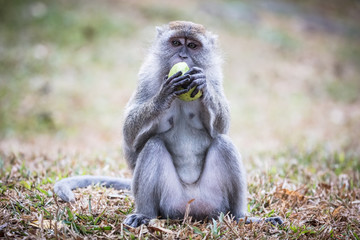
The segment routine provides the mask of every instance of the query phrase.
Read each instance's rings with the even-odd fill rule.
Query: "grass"
[[[149,0],[139,2],[91,1],[11,1],[0,0],[0,238],[10,239],[29,238],[64,238],[175,239],[360,239],[360,157],[359,137],[360,108],[359,27],[358,4],[350,0],[339,3],[331,1],[326,5],[318,5],[312,1],[274,1],[269,4],[262,0],[240,3],[236,1],[181,1],[165,2]],[[125,216],[134,211],[134,202],[130,193],[96,186],[75,191],[77,201],[73,204],[61,202],[53,194],[54,183],[62,178],[86,174],[130,177],[120,146],[123,110],[136,85],[136,76],[149,44],[155,33],[154,26],[178,19],[184,19],[202,23],[218,35],[224,55],[224,89],[230,103],[232,118],[230,136],[242,154],[248,174],[248,210],[251,215],[261,217],[280,216],[286,221],[282,227],[276,227],[265,224],[251,224],[237,223],[227,214],[202,222],[195,222],[188,218],[184,220],[153,220],[149,225],[134,229],[122,225]]]
[[[320,148],[308,152],[300,151],[295,153],[290,151],[272,157],[277,166],[259,171],[253,170],[249,172],[249,199],[248,208],[251,215],[262,217],[281,216],[285,221],[284,226],[276,227],[264,223],[246,225],[242,222],[237,223],[228,215],[221,214],[217,220],[212,219],[202,222],[194,222],[189,218],[182,220],[152,220],[150,225],[133,229],[122,224],[124,218],[134,210],[133,199],[129,192],[107,189],[97,186],[76,190],[76,202],[72,204],[59,201],[52,191],[53,183],[67,175],[65,168],[59,166],[58,158],[54,156],[18,153],[18,154],[1,152],[1,167],[0,201],[2,212],[0,219],[1,225],[0,236],[13,238],[28,237],[61,238],[82,238],[86,236],[101,238],[124,238],[129,239],[146,238],[215,239],[253,238],[294,239],[358,239],[360,231],[359,217],[360,195],[360,169],[358,156],[348,156],[341,153],[327,152]],[[41,166],[45,158],[47,167],[34,169],[31,165]],[[267,161],[268,153],[263,157],[259,156],[259,160]],[[80,156],[73,158],[73,162],[82,161]],[[58,173],[66,173],[59,177]],[[89,162],[100,160],[96,158]]]

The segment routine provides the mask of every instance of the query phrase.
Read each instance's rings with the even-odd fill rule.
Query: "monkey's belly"
[[[205,131],[187,127],[186,129],[175,129],[164,136],[165,142],[169,152],[172,156],[173,162],[179,177],[183,183],[189,184],[193,184],[199,179],[203,166],[206,155],[207,150],[210,145],[210,139],[208,135]]]
[[[172,194],[172,196],[165,196],[164,201],[160,203],[160,216],[164,217],[168,217],[174,219],[182,219],[186,212],[188,204],[190,208],[189,215],[195,220],[202,220],[208,218],[216,218],[220,212],[227,213],[229,210],[228,203],[225,203],[222,195],[215,192],[211,192],[207,191],[206,195],[201,189],[201,186],[197,186],[190,190],[184,189],[184,191],[179,194]]]
[[[160,213],[160,216],[164,216],[173,219],[183,219],[186,213],[186,209],[188,204],[190,208],[189,214],[193,219],[194,220],[203,220],[207,218],[209,219],[212,218],[216,218],[219,214],[221,212],[226,212],[228,211],[223,211],[217,207],[221,206],[215,206],[211,203],[206,201],[202,201],[196,198],[193,202],[189,203],[192,199],[187,200],[189,201],[184,201],[180,202],[171,209],[171,211],[165,211]]]

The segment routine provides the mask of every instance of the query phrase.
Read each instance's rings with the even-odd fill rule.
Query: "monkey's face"
[[[190,68],[194,67],[196,64],[195,65],[196,59],[196,55],[197,55],[201,52],[202,48],[202,44],[198,41],[197,40],[185,37],[172,37],[174,38],[170,38],[167,44],[169,48],[171,53],[172,53],[168,62],[170,67],[180,62],[186,62],[189,67]]]
[[[162,62],[166,62],[167,73],[171,68],[171,67],[177,63],[182,62],[186,62],[190,69],[193,67],[197,67],[201,68],[205,70],[212,64],[212,55],[214,51],[214,45],[208,42],[203,36],[199,34],[187,36],[179,33],[180,32],[174,32],[173,34],[164,38],[160,42],[160,49],[159,56]]]
[[[190,69],[193,67],[197,67],[201,68],[205,71],[217,64],[216,51],[216,36],[205,30],[205,29],[202,25],[186,22],[176,21],[178,22],[172,22],[165,26],[157,28],[158,33],[156,43],[153,49],[161,64],[163,69],[161,70],[168,72],[174,64],[181,62],[186,62]]]

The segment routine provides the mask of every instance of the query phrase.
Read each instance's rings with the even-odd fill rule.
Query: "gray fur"
[[[212,218],[218,216],[219,212],[231,212],[238,220],[246,215],[247,200],[246,177],[239,153],[226,135],[228,131],[230,121],[228,104],[223,91],[221,65],[222,61],[215,43],[216,37],[208,32],[191,36],[202,43],[202,50],[188,57],[190,59],[178,59],[172,62],[175,54],[167,42],[174,36],[179,36],[176,31],[170,30],[165,26],[160,30],[156,41],[140,71],[138,88],[127,106],[124,128],[124,148],[129,165],[134,171],[132,188],[135,199],[136,213],[125,220],[126,224],[135,226],[146,217],[150,219],[158,217],[180,218],[184,216],[186,204],[190,199],[196,199],[191,205],[190,215],[196,219]],[[203,98],[192,102],[185,102],[178,99],[161,95],[165,76],[173,64],[180,61],[184,61],[203,70],[204,76],[199,75],[201,79],[206,81],[206,87],[203,91]]]
[[[190,216],[196,219],[216,218],[220,212],[230,213],[238,220],[247,216],[247,188],[245,171],[239,153],[227,135],[230,122],[229,109],[222,85],[221,59],[216,42],[217,37],[200,26],[189,22],[174,22],[158,28],[158,35],[139,73],[138,87],[127,105],[123,130],[125,157],[133,174],[131,188],[134,195],[136,208],[135,213],[127,217],[123,223],[134,227],[148,223],[150,219],[159,217],[176,219],[183,218],[188,201],[195,198],[190,207]],[[55,192],[65,201],[75,200],[71,190],[77,187],[84,187],[94,183],[109,183],[108,179],[84,177],[75,177],[60,181],[55,186]],[[195,87],[203,92],[203,96],[197,100],[190,102],[181,101],[177,96],[187,90],[178,90],[180,85],[188,89]],[[184,60],[191,68],[183,77],[177,74],[167,78],[168,73],[173,64]],[[129,187],[127,184],[112,182],[115,188]],[[282,223],[280,218],[266,220],[272,223]],[[250,217],[247,222],[257,222],[262,220]],[[197,49],[190,48],[189,42],[196,43]],[[180,47],[172,44],[174,39],[180,42]]]
[[[165,143],[159,135],[148,140],[139,156],[134,175],[132,186],[132,190],[135,198],[136,214],[142,214],[151,218],[155,218],[158,216],[174,219],[183,217],[186,205],[189,200],[196,199],[191,205],[190,215],[195,219],[216,218],[220,212],[231,212],[238,218],[244,217],[246,212],[246,190],[245,177],[239,156],[235,148],[226,135],[219,135],[211,144],[208,148],[208,152],[205,158],[202,174],[194,183],[188,184],[184,183],[181,178],[174,163],[174,159],[167,149]]]
[[[75,202],[75,197],[72,191],[77,188],[83,188],[92,185],[98,184],[105,187],[111,187],[118,190],[125,189],[130,189],[131,180],[111,177],[97,176],[90,176],[87,175],[83,176],[78,176],[66,178],[59,181],[55,184],[54,189],[55,193],[63,200],[69,202]]]

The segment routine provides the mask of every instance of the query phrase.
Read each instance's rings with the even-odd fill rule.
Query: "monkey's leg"
[[[215,139],[210,147],[207,155],[203,173],[201,180],[201,188],[205,189],[209,189],[209,191],[218,191],[221,189],[223,196],[228,199],[224,199],[225,205],[220,208],[230,212],[237,220],[244,219],[247,214],[247,188],[245,168],[242,164],[241,158],[237,150],[228,137],[224,135],[220,135]],[[252,217],[248,217],[246,223],[264,221],[269,222],[275,225],[283,223],[280,217],[274,217],[263,219]]]
[[[241,158],[237,150],[228,137],[224,135],[220,135],[215,138],[210,147],[207,154],[203,171],[200,181],[201,189],[212,192],[213,191],[220,191],[220,193],[224,198],[222,205],[219,209],[225,213],[229,211],[237,218],[243,218],[246,214],[247,205],[246,196],[247,192],[245,171],[241,161]]]
[[[136,228],[142,224],[147,224],[149,220],[157,217],[161,214],[171,213],[171,210],[173,203],[170,199],[177,199],[181,197],[182,188],[170,155],[161,139],[157,137],[153,137],[146,143],[138,157],[133,176],[132,189],[134,195],[136,208],[135,213],[127,217],[124,222],[125,224]]]

